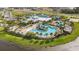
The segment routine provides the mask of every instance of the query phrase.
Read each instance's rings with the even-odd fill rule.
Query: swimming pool
[[[64,26],[64,22],[60,21],[55,22],[57,23],[57,26]]]
[[[56,27],[55,27],[48,25],[44,25],[48,27],[48,28],[45,32],[45,30],[36,29],[32,29],[31,32],[37,33],[39,35],[45,36],[53,34],[57,32],[57,31]]]

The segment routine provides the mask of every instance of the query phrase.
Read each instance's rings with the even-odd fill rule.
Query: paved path
[[[79,36],[76,40],[69,43],[68,43],[61,45],[60,45],[53,47],[45,48],[41,50],[46,51],[79,51]]]

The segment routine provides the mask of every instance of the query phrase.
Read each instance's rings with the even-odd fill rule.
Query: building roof
[[[38,21],[47,21],[51,20],[51,17],[50,17],[46,15],[34,15],[30,16],[27,20]]]

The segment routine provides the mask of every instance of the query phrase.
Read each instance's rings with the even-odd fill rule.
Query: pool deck
[[[26,33],[33,29],[34,27],[35,29],[37,24],[33,24],[33,25],[26,28],[28,29],[24,32]]]

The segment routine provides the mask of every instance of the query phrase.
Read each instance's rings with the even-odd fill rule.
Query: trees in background
[[[63,9],[62,8],[61,13],[72,14],[76,12],[72,9]]]
[[[76,7],[73,9],[75,13],[79,13],[79,7]]]
[[[61,9],[61,13],[72,14],[79,14],[79,7],[76,7],[72,9]]]
[[[24,17],[22,16],[25,16],[25,13],[23,12],[19,12],[13,11],[12,13],[14,17],[18,19],[18,20]]]

